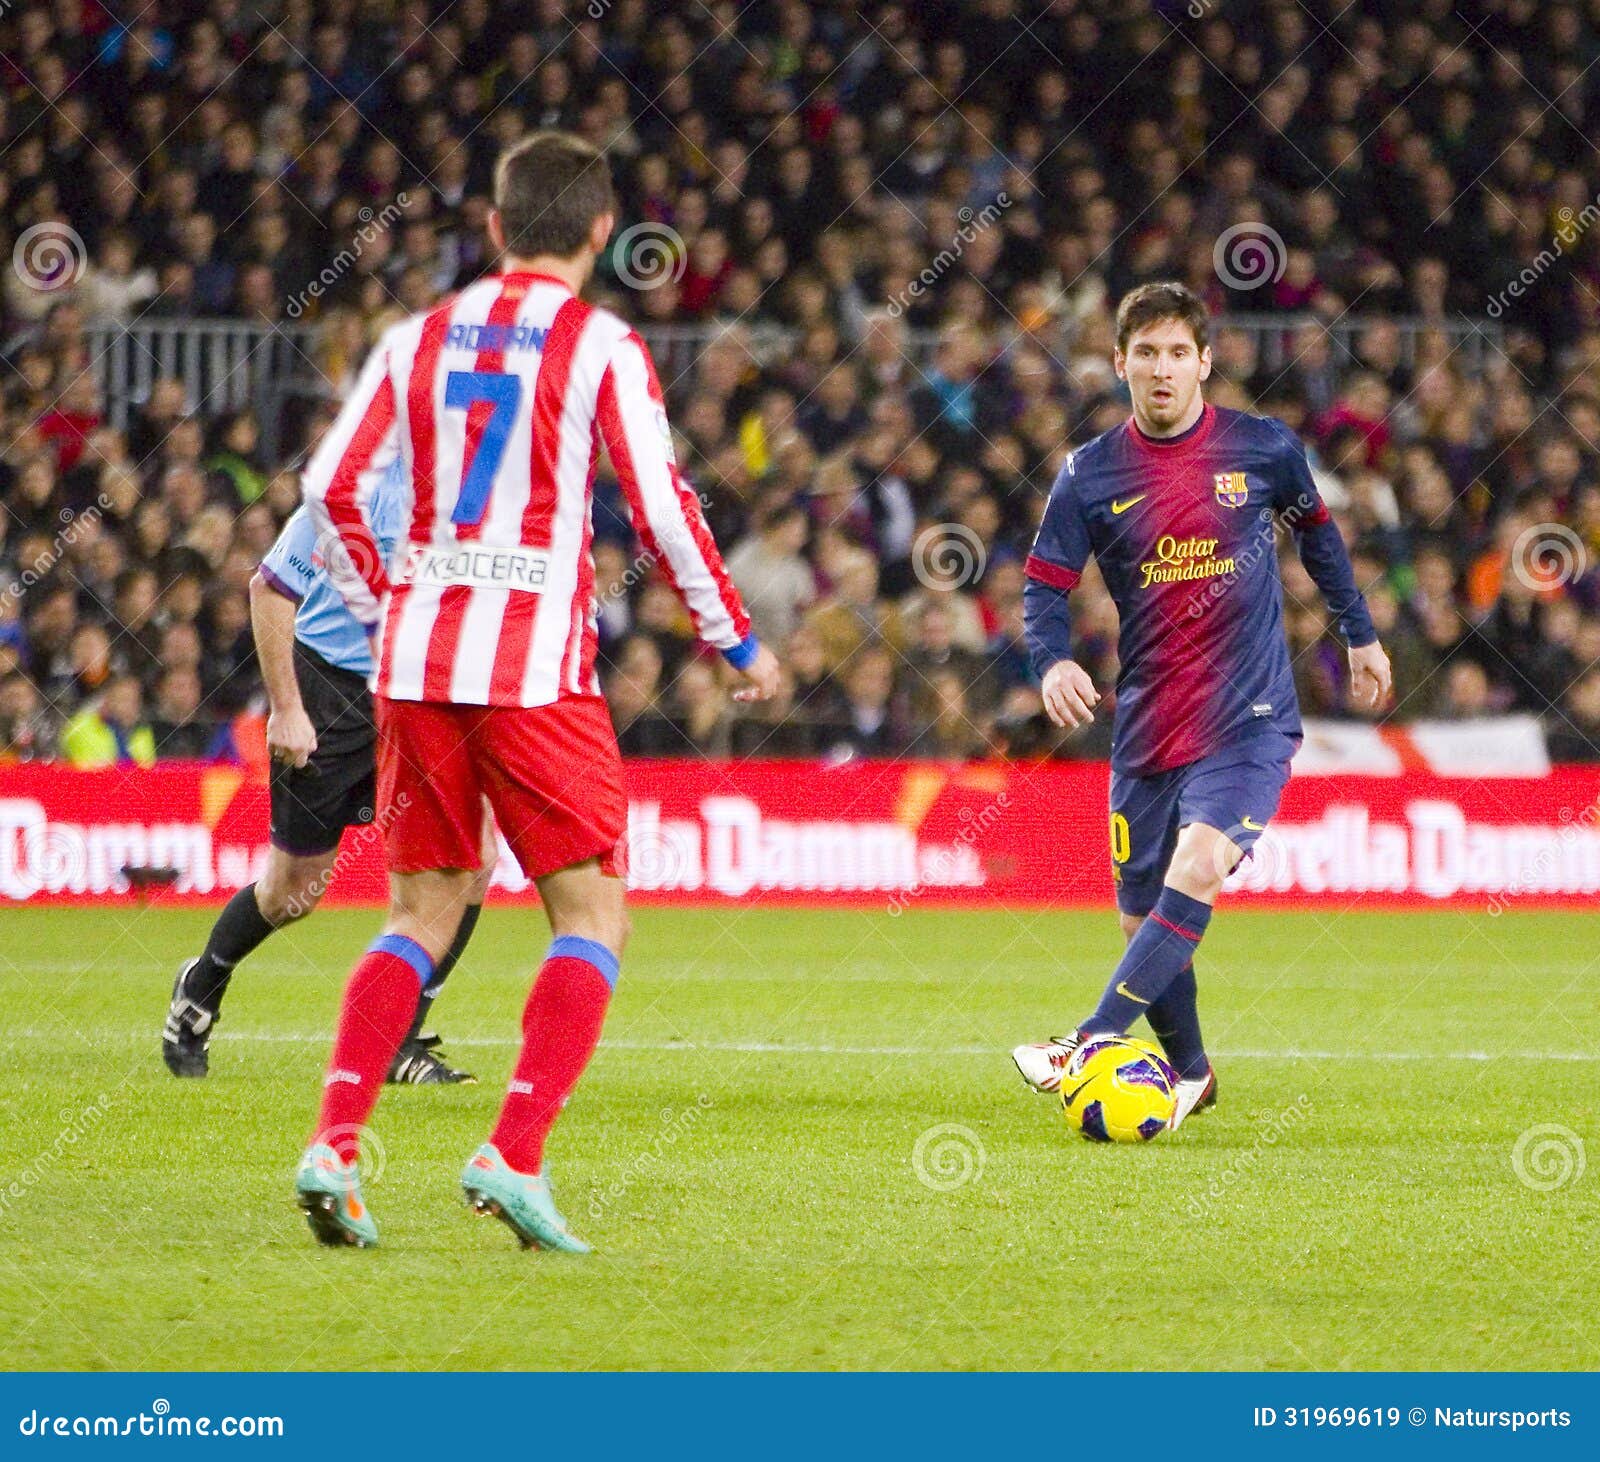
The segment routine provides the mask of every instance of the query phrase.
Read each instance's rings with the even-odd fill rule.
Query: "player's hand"
[[[756,702],[770,700],[780,689],[780,666],[777,657],[767,646],[761,645],[758,649],[755,659],[739,673],[745,684],[733,692],[733,700],[740,702]]]
[[[1094,718],[1094,709],[1101,699],[1087,672],[1074,661],[1058,661],[1045,675],[1042,686],[1042,695],[1046,712],[1052,722],[1060,727],[1071,729],[1090,724]]]
[[[272,711],[269,715],[266,731],[268,750],[271,757],[298,769],[303,768],[317,747],[317,737],[303,706],[284,711]]]
[[[1381,644],[1375,641],[1371,644],[1348,650],[1352,698],[1357,705],[1370,709],[1376,709],[1386,704],[1392,689],[1392,672],[1389,659]]]

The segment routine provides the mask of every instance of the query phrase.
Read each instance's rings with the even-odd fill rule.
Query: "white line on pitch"
[[[938,1046],[809,1044],[748,1041],[639,1041],[621,1039],[601,1041],[601,1050],[647,1053],[697,1052],[704,1053],[903,1057],[1005,1056],[1007,1052],[1003,1047],[973,1044]],[[1400,1061],[1451,1060],[1481,1062],[1510,1059],[1570,1062],[1600,1060],[1597,1053],[1519,1049],[1508,1051],[1424,1051],[1396,1050],[1373,1052],[1288,1049],[1220,1048],[1214,1053],[1222,1059]],[[154,1039],[150,1030],[122,1032],[13,1030],[0,1032],[5,1043],[33,1040],[58,1040],[76,1035],[87,1040],[138,1042]],[[313,1034],[230,1030],[217,1036],[225,1045],[257,1043],[326,1045],[332,1041],[332,1031]],[[479,1037],[450,1035],[445,1044],[462,1048],[514,1048],[521,1045],[518,1037]]]

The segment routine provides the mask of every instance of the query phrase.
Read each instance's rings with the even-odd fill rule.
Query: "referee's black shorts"
[[[305,767],[296,769],[274,759],[270,771],[270,838],[273,845],[294,856],[316,856],[338,847],[344,827],[370,823],[374,815],[376,734],[371,698],[364,675],[336,667],[296,640],[293,660],[302,701],[317,738],[317,748]]]

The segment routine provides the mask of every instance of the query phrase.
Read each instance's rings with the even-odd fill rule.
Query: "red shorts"
[[[395,873],[481,866],[482,799],[487,798],[505,840],[530,880],[599,856],[604,873],[624,876],[627,808],[620,756],[606,703],[598,696],[571,697],[538,708],[488,707],[392,700],[377,695],[378,758],[377,817],[384,829],[387,865]]]

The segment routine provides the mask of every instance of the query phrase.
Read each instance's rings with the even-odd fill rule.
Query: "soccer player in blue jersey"
[[[1073,452],[1054,484],[1027,568],[1025,631],[1049,718],[1066,729],[1090,723],[1101,695],[1072,655],[1069,596],[1092,554],[1121,618],[1113,732],[1110,823],[1113,876],[1127,945],[1095,1010],[1070,1035],[1015,1048],[1013,1060],[1034,1090],[1055,1092],[1072,1053],[1087,1034],[1122,1033],[1145,1015],[1180,1077],[1174,1127],[1199,1107],[1214,1104],[1218,1085],[1200,1034],[1193,958],[1224,880],[1250,851],[1277,808],[1302,731],[1283,623],[1275,528],[1286,527],[1348,645],[1352,692],[1358,703],[1377,708],[1389,695],[1392,677],[1338,530],[1316,490],[1302,444],[1281,421],[1205,404],[1201,387],[1211,370],[1207,310],[1197,296],[1178,283],[1157,283],[1133,290],[1119,303],[1114,366],[1132,395],[1132,418]]]
[[[373,666],[368,636],[326,574],[315,526],[303,505],[291,516],[251,583],[252,625],[270,706],[267,737],[270,756],[270,850],[263,876],[234,895],[217,920],[203,952],[179,967],[163,1032],[163,1059],[176,1077],[203,1077],[209,1072],[209,1043],[235,967],[277,929],[312,912],[330,883],[344,828],[371,823],[374,813],[376,735],[367,678]],[[471,1081],[473,1077],[448,1065],[423,1025],[440,988],[467,944],[480,912],[495,853],[490,827],[485,827],[484,864],[472,885],[453,944],[419,998],[414,1022],[389,1071],[389,1081],[413,1085]],[[409,498],[397,467],[376,493],[377,541],[387,557],[404,528]]]

